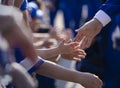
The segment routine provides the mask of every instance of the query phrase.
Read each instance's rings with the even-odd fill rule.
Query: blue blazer
[[[120,0],[107,0],[106,3],[105,3],[99,8],[101,9],[105,12],[112,18],[119,14],[120,12]]]

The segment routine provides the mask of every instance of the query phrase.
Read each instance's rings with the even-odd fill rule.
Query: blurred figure
[[[27,8],[29,14],[28,18],[29,16],[29,23],[32,30],[32,32],[37,32],[35,33],[39,32],[39,27],[40,29],[41,24],[40,24],[43,19],[44,12],[43,12],[37,4],[37,3],[40,4],[38,2],[32,1],[33,2],[29,2]]]
[[[10,11],[15,10],[16,12],[16,8],[9,6],[0,5],[0,11],[1,9],[0,13],[1,11],[0,16],[0,25],[1,23],[0,28],[1,30],[0,31],[2,36],[7,40],[8,44],[8,46],[6,42],[4,42],[5,40],[1,38],[1,55],[0,53],[1,57],[1,64],[3,67],[3,72],[5,72],[5,74],[11,75],[12,79],[12,83],[11,81],[12,85],[13,85],[18,88],[22,87],[25,88],[35,88],[35,85],[32,78],[30,76],[22,66],[14,62],[14,57],[13,57],[14,55],[11,49],[12,49],[13,42],[14,40],[13,41],[11,33],[12,31],[13,35],[16,35],[13,33],[15,33],[17,32],[13,29],[15,28],[14,21],[10,16],[10,14],[13,14],[6,11],[8,11],[12,12]],[[16,36],[20,38],[18,33],[18,36]],[[23,84],[25,85],[21,85],[21,83]],[[5,85],[7,85],[6,82]],[[21,31],[18,32],[20,33]],[[16,14],[18,14],[17,12]],[[10,32],[9,30],[10,28]],[[9,49],[8,47],[9,45]],[[24,83],[23,81],[24,79]],[[9,79],[9,76],[8,77]]]

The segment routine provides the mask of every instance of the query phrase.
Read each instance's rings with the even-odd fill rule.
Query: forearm
[[[32,67],[31,70],[33,72],[34,69],[35,70],[37,74],[39,74],[49,77],[53,78],[67,81],[74,82],[78,83],[82,85],[86,88],[101,88],[102,84],[102,82],[98,77],[93,74],[80,72],[74,71],[68,69],[63,67],[51,62],[42,60],[43,59],[40,59],[38,64],[38,62],[33,66],[35,67]],[[27,65],[26,62],[25,65]],[[37,65],[37,70],[36,68]],[[32,68],[34,68],[33,70]]]
[[[41,66],[37,71],[37,73],[45,76],[51,77],[57,79],[68,81],[79,83],[81,83],[80,77],[81,79],[81,73],[79,72],[70,70],[63,67],[59,65],[49,62],[45,62],[45,63],[41,65]]]
[[[38,55],[41,56],[41,57],[46,59],[52,57],[56,56],[60,54],[59,48],[57,47],[53,48],[47,49],[36,49]]]

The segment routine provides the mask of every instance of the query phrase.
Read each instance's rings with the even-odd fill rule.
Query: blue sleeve
[[[28,1],[26,0],[24,0],[20,8],[21,11],[23,11],[27,9]]]
[[[120,0],[107,0],[107,2],[106,3],[102,5],[100,9],[101,9],[105,12],[112,18],[118,14],[120,13]]]

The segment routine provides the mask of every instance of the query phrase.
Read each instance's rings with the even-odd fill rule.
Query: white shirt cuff
[[[107,25],[111,20],[110,16],[103,11],[104,10],[100,10],[95,14],[94,18],[95,18],[101,22],[103,26],[103,27]]]

